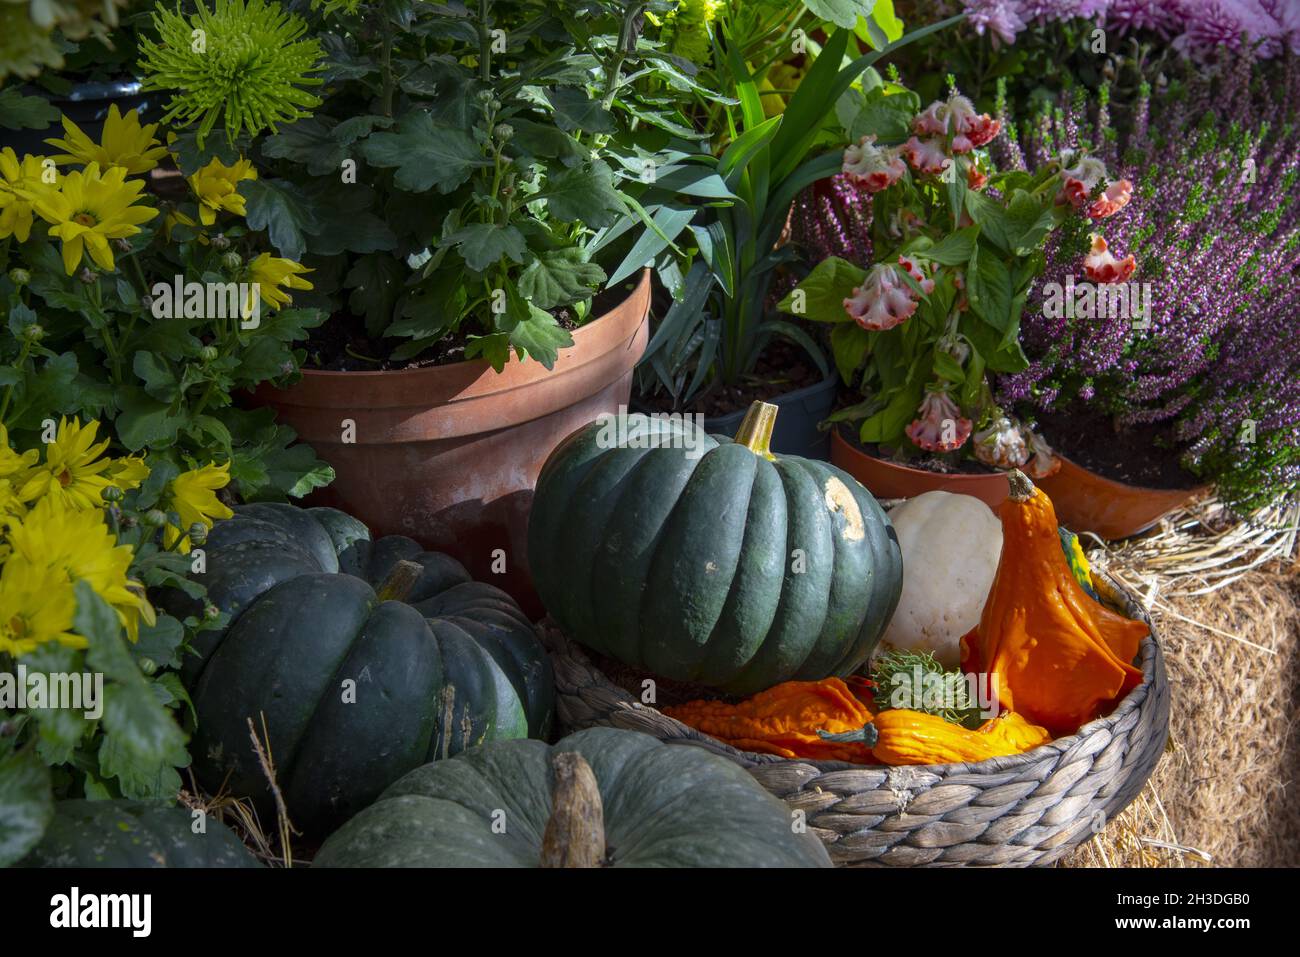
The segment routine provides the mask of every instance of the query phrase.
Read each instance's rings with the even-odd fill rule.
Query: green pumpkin
[[[313,862],[316,867],[516,867],[559,866],[690,867],[827,867],[831,862],[821,842],[805,829],[796,829],[791,810],[734,763],[697,747],[665,744],[643,733],[594,727],[570,736],[551,747],[537,741],[498,742],[415,770],[390,787],[378,801],[351,820],[325,842]]]
[[[192,751],[199,780],[205,788],[252,796],[270,810],[269,788],[250,742],[249,716],[269,741],[278,782],[295,824],[309,832],[322,832],[369,804],[384,788],[413,768],[492,740],[546,736],[553,716],[554,688],[550,662],[531,624],[511,598],[492,585],[473,581],[460,563],[400,535],[371,541],[364,525],[337,510],[258,504],[236,507],[234,517],[213,527],[205,544],[208,599],[233,618],[220,632],[201,634],[185,671],[199,721]],[[386,594],[382,584],[401,568],[408,572],[404,595]]]
[[[851,673],[869,658],[897,605],[902,585],[902,557],[893,528],[874,498],[854,478],[824,462],[767,453],[776,407],[756,402],[733,441],[706,436],[688,423],[633,415],[626,417],[626,434],[614,445],[610,422],[595,422],[569,436],[547,459],[536,488],[529,526],[529,558],[537,589],[549,613],[571,637],[624,663],[670,679],[700,683],[743,696],[791,679],[814,680]]]
[[[19,867],[74,868],[252,868],[262,866],[234,833],[218,821],[207,817],[202,834],[193,832],[194,815],[187,809],[129,800],[68,800],[56,803],[54,816],[37,846],[19,863]]]

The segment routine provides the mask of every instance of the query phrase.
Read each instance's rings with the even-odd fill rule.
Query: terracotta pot
[[[1005,474],[996,472],[984,474],[950,473],[938,473],[902,465],[870,455],[845,439],[838,428],[832,430],[831,463],[851,474],[877,498],[908,498],[928,491],[939,490],[974,496],[995,510],[1008,495],[1008,484]]]
[[[1105,539],[1125,538],[1146,530],[1155,524],[1160,518],[1209,490],[1209,485],[1190,489],[1157,489],[1125,484],[1103,477],[1061,456],[1061,467],[1054,475],[1035,481],[1053,501],[1058,521],[1075,532],[1090,531]]]
[[[574,332],[574,346],[562,350],[552,371],[535,361],[511,361],[499,375],[483,360],[400,371],[361,372],[305,371],[301,382],[287,389],[259,388],[255,399],[269,406],[337,472],[335,482],[309,496],[309,504],[338,506],[368,524],[375,535],[403,534],[460,559],[475,577],[501,586],[536,617],[541,611],[527,567],[526,530],[534,485],[542,464],[559,440],[604,413],[616,413],[629,399],[633,368],[647,346],[650,275],[647,269],[634,292],[614,309]]]

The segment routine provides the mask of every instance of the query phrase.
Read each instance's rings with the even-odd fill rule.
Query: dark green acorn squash
[[[821,841],[796,825],[793,812],[735,763],[696,747],[665,744],[644,733],[594,727],[569,736],[552,747],[537,741],[499,742],[470,750],[451,760],[426,765],[406,775],[326,841],[313,862],[316,867],[531,867],[544,866],[705,867],[827,867],[831,863]]]
[[[66,868],[252,868],[261,866],[235,834],[217,820],[207,818],[203,833],[193,832],[194,817],[189,810],[140,801],[118,800],[67,800],[56,803],[54,817],[37,846],[19,863],[19,867]]]
[[[214,526],[205,544],[208,599],[233,616],[225,630],[200,635],[185,671],[199,720],[192,753],[202,786],[254,797],[269,811],[269,787],[251,744],[248,717],[269,741],[277,779],[295,824],[311,833],[330,828],[370,803],[385,787],[415,767],[491,740],[546,736],[553,716],[554,688],[550,663],[529,621],[511,598],[491,584],[475,582],[456,560],[397,535],[370,541],[365,525],[336,510],[270,504],[237,506],[234,517]]]
[[[626,416],[626,435],[614,446],[610,423],[597,421],[569,436],[546,461],[536,488],[529,526],[529,558],[537,589],[549,613],[571,637],[606,655],[664,677],[705,684],[744,696],[793,678],[813,680],[849,674],[867,660],[891,618],[901,593],[902,559],[894,530],[875,499],[854,478],[827,463],[795,457],[773,457],[767,450],[776,407],[755,402],[734,441],[707,436],[686,421]]]

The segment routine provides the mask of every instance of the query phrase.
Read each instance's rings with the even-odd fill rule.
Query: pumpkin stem
[[[878,740],[879,733],[874,724],[868,723],[859,730],[840,733],[830,733],[820,730],[816,732],[822,739],[835,742],[863,743],[869,748],[874,747]]]
[[[379,601],[405,601],[414,586],[424,572],[423,565],[402,558],[394,565],[376,591]]]
[[[1022,503],[1030,500],[1034,496],[1035,487],[1030,478],[1018,469],[1012,469],[1007,473],[1008,483],[1010,488],[1009,497],[1017,503]]]
[[[606,862],[606,849],[602,802],[594,773],[581,754],[574,752],[558,752],[552,758],[554,781],[552,793],[552,812],[547,822],[543,837],[540,866],[544,868],[571,867],[602,867]]]
[[[773,404],[756,400],[750,406],[735,435],[735,442],[745,446],[758,455],[770,460],[775,458],[770,449],[770,443],[779,407]]]

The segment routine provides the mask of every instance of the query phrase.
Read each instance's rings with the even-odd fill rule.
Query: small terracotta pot
[[[831,452],[831,463],[852,475],[877,498],[908,498],[928,491],[939,490],[976,497],[995,510],[1008,495],[1008,482],[1004,473],[994,472],[985,474],[939,473],[909,467],[875,457],[856,447],[842,436],[840,429],[832,429]]]
[[[1071,461],[1060,455],[1061,467],[1054,475],[1034,481],[1051,498],[1059,522],[1075,532],[1092,532],[1105,539],[1119,539],[1137,534],[1153,526],[1160,518],[1209,490],[1210,486],[1202,486],[1190,489],[1157,489],[1131,485],[1106,478]]]
[[[574,345],[561,351],[552,371],[537,362],[511,360],[500,374],[483,360],[408,370],[369,372],[304,371],[302,381],[286,389],[258,388],[255,400],[276,409],[279,420],[291,426],[336,472],[335,482],[309,496],[309,504],[339,507],[365,522],[375,535],[405,534],[429,548],[455,555],[475,577],[505,588],[535,618],[541,611],[527,566],[526,529],[534,485],[543,462],[561,439],[604,413],[614,413],[629,400],[633,368],[647,346],[651,277],[647,269],[632,294],[609,312],[573,332]]]

